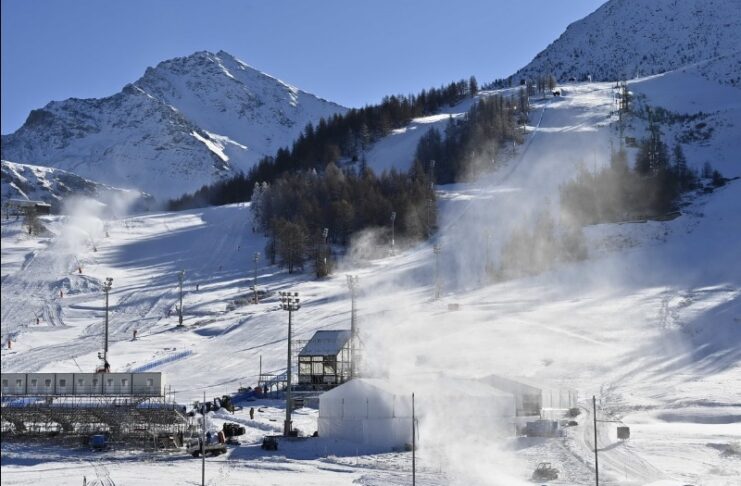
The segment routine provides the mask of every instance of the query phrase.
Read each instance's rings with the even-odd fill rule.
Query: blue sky
[[[423,1],[383,0],[363,1],[341,0],[219,0],[204,2],[185,0],[1,0],[2,41],[2,134],[12,132],[22,124],[31,109],[41,107],[51,100],[107,96],[117,92],[127,83],[138,79],[146,68],[163,60],[201,50],[225,50],[253,66],[312,93],[347,106],[358,106],[379,101],[385,94],[410,93],[475,74],[481,83],[511,74],[561,34],[568,24],[594,11],[604,0],[571,0],[560,2],[549,0],[427,0]]]

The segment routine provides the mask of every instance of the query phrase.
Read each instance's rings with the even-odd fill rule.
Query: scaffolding
[[[2,432],[3,440],[13,438],[17,439],[47,437],[67,441],[72,438],[79,438],[84,442],[92,434],[105,434],[110,444],[160,448],[179,447],[182,443],[183,433],[187,431],[188,420],[183,407],[168,399],[167,395],[149,396],[108,396],[104,395],[74,396],[44,395],[10,396],[4,395],[1,399]]]

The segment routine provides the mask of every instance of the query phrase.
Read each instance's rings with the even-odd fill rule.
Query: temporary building
[[[351,368],[351,334],[349,330],[321,330],[316,332],[299,353],[299,385],[307,385],[329,387],[342,383],[350,378]]]
[[[489,435],[511,435],[514,431],[515,401],[512,394],[498,390],[477,380],[448,377],[436,374],[410,376],[395,380],[377,379],[354,379],[321,395],[319,402],[319,436],[347,440],[373,448],[388,449],[399,448],[411,443],[412,393],[415,392],[415,415],[419,421],[420,429],[449,430],[451,434],[456,434],[454,429],[479,430],[485,429]]]
[[[517,417],[531,417],[548,415],[550,411],[560,411],[569,409],[577,406],[578,394],[576,390],[536,382],[532,380],[523,378],[512,378],[495,375],[490,375],[480,380],[495,388],[512,394],[515,399]]]
[[[321,395],[318,422],[319,436],[351,441],[369,447],[383,449],[401,448],[412,441],[412,428],[411,395],[402,394],[387,381],[379,379],[353,379]]]

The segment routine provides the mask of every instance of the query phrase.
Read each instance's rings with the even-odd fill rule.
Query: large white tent
[[[391,380],[383,379],[354,379],[321,395],[320,399],[318,425],[320,436],[351,441],[369,447],[383,449],[401,448],[412,441],[412,392],[415,393],[416,415],[421,432],[417,433],[423,442],[427,433],[444,433],[452,437],[473,429],[486,431],[488,435],[511,435],[514,431],[515,401],[512,395],[475,380],[433,375],[418,375]]]
[[[346,440],[362,444],[369,447],[384,449],[401,448],[411,443],[412,427],[411,396],[402,394],[387,381],[378,379],[354,379],[321,395],[318,423],[319,436]]]

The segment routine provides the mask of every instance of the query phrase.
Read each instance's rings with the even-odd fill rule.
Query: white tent
[[[371,379],[355,379],[320,395],[318,426],[320,436],[351,441],[373,448],[388,449],[399,448],[411,443],[411,394],[415,391],[416,401],[416,415],[420,429],[418,439],[431,433],[445,433],[452,437],[471,429],[482,430],[492,436],[510,435],[514,432],[515,401],[512,395],[475,380],[449,377],[437,374],[407,376],[393,380]]]
[[[386,381],[378,379],[354,379],[321,395],[318,422],[318,430],[320,437],[336,438],[363,444],[369,447],[384,449],[400,448],[411,443],[412,433],[411,395],[402,395]]]

